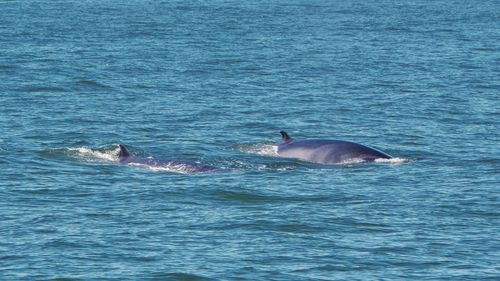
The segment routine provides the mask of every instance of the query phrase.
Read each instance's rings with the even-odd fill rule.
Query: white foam
[[[397,158],[393,158],[387,159],[383,158],[375,159],[375,162],[380,163],[396,164],[400,164],[404,163],[409,162],[409,159],[404,158],[400,158],[396,157]]]
[[[69,151],[73,153],[76,153],[77,156],[83,158],[84,160],[91,161],[107,161],[114,162],[119,160],[118,156],[119,150],[119,146],[112,150],[102,151],[101,151],[86,147],[80,147],[76,148],[68,148],[68,152]]]
[[[366,162],[364,159],[360,158],[350,158],[352,159],[348,159],[340,162],[337,164],[343,165],[356,164]]]
[[[271,156],[276,157],[274,156],[279,156],[277,150],[278,150],[278,146],[273,144],[257,144],[255,145],[248,145],[242,146],[238,149],[244,153],[255,154],[265,156]]]
[[[128,165],[142,168],[146,168],[152,171],[157,172],[168,172],[173,173],[188,174],[192,173],[197,172],[196,168],[193,167],[189,165],[184,164],[170,163],[165,163],[164,165],[160,166],[153,166],[145,164],[135,163],[129,163]]]

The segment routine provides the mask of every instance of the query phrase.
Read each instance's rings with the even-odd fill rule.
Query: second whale
[[[352,142],[339,140],[324,140],[320,139],[304,140],[297,141],[289,136],[285,131],[281,131],[282,142],[278,146],[277,154],[286,158],[294,158],[310,162],[322,164],[337,164],[359,162],[374,161],[378,159],[391,159],[391,156],[383,152],[373,148]]]

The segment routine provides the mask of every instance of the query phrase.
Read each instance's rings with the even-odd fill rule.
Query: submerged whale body
[[[377,159],[391,159],[392,157],[385,153],[375,149],[359,144],[347,141],[337,140],[307,140],[297,141],[289,136],[285,131],[281,131],[282,143],[278,145],[277,154],[286,158],[294,158],[310,162],[322,164],[332,164],[347,163],[356,161],[374,161]]]
[[[215,167],[192,162],[184,161],[176,161],[160,160],[149,158],[144,158],[133,155],[124,145],[120,144],[119,161],[120,164],[130,164],[143,165],[150,168],[157,168],[168,171],[172,172],[183,173],[206,173],[222,171],[222,169]]]

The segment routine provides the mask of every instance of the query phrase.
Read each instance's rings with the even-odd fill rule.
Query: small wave
[[[225,191],[220,191],[216,192],[216,196],[221,197],[224,199],[239,201],[244,202],[264,202],[272,200],[275,200],[276,198],[275,196],[271,196],[253,193],[247,192],[235,191],[231,191],[223,190]]]
[[[0,71],[7,71],[14,70],[16,67],[12,65],[8,65],[0,64]]]
[[[26,87],[21,89],[21,91],[25,92],[36,93],[57,93],[66,92],[67,90],[61,87],[42,86],[33,86],[31,87]]]
[[[154,279],[157,280],[163,280],[182,281],[210,281],[215,280],[204,276],[191,274],[189,273],[175,272],[173,273],[161,273],[155,274]]]
[[[83,79],[76,82],[77,84],[82,86],[85,87],[97,89],[106,88],[108,88],[109,87],[105,85],[92,80],[89,80]]]
[[[278,146],[273,144],[255,144],[253,145],[244,145],[240,146],[238,150],[245,153],[254,154],[265,156],[279,156],[277,152]]]

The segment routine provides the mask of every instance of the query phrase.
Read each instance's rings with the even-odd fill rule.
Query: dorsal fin
[[[280,132],[282,139],[283,142],[288,142],[292,140],[292,138],[290,138],[288,134],[284,131],[280,131]]]
[[[130,152],[128,150],[124,145],[120,144],[119,143],[120,150],[119,154],[119,158],[123,158],[128,157],[130,156]]]

